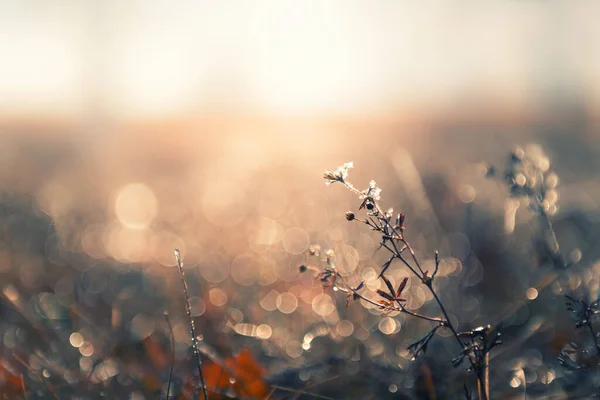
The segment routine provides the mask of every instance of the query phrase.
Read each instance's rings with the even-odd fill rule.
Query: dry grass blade
[[[36,373],[21,357],[16,354],[13,354],[14,358],[28,370],[39,382],[43,384],[47,391],[57,400],[59,400],[59,398],[57,394],[49,387],[45,380]],[[25,387],[24,384],[24,379],[23,382],[23,388]]]
[[[164,316],[169,329],[170,334],[171,348],[171,355],[170,368],[167,388],[166,395],[166,400],[170,399],[169,398],[170,390],[172,379],[174,362],[175,352],[175,341],[173,332],[168,315],[168,314],[165,310]]]
[[[328,400],[335,400],[333,398],[316,394],[308,392],[302,390],[298,390],[290,388],[280,386],[272,385],[272,388],[284,391],[310,396],[316,398]]]
[[[27,399],[28,397],[25,383],[24,376],[23,374],[20,374],[20,379],[21,387],[23,394],[24,398]]]
[[[331,381],[339,378],[340,376],[338,375],[336,375],[326,379],[306,386],[305,389],[308,389],[313,388],[317,386]],[[295,400],[299,398],[302,394],[300,393],[299,392],[296,396],[291,399],[291,400]]]
[[[182,283],[185,300],[186,312],[189,319],[190,332],[192,343],[193,351],[198,369],[199,379],[203,391],[204,399],[209,400],[205,381],[202,370],[202,363],[198,346],[197,336],[196,335],[194,321],[191,313],[191,309],[185,276],[181,256],[179,249],[175,249],[174,253],[176,258],[179,273]]]

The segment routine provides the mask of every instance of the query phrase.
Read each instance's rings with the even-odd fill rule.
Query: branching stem
[[[385,278],[384,274],[396,257],[429,289],[444,318],[433,318],[407,310],[398,297],[392,291],[390,299],[398,305],[398,310],[418,318],[434,322],[441,326],[448,327],[477,375],[480,400],[489,400],[489,350],[485,337],[483,341],[483,348],[478,347],[473,338],[471,346],[473,353],[468,353],[467,344],[462,341],[460,335],[452,323],[445,307],[433,286],[433,282],[439,268],[439,257],[436,250],[435,257],[435,269],[431,275],[423,269],[413,249],[404,236],[403,214],[399,215],[395,225],[391,223],[391,212],[385,213],[377,202],[378,198],[371,197],[371,190],[375,187],[373,182],[371,188],[364,192],[357,189],[350,183],[345,180],[347,169],[337,177],[327,173],[325,177],[330,182],[340,182],[351,191],[359,196],[363,201],[360,208],[366,208],[370,211],[364,220],[357,220],[366,224],[373,230],[382,234],[382,240],[380,245],[391,253],[390,259],[384,264],[378,278]],[[381,305],[363,296],[350,286],[346,284],[342,277],[336,272],[336,279],[341,281],[345,287],[341,287],[334,282],[336,289],[354,297],[380,307]],[[558,245],[550,221],[542,211],[554,241],[553,245],[558,251]],[[403,251],[408,249],[412,263],[402,256]],[[403,247],[399,249],[398,243],[402,243]],[[600,354],[600,349],[597,344],[596,349]],[[588,325],[592,331],[592,326]]]

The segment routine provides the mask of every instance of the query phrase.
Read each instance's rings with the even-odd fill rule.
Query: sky
[[[138,1],[16,1],[0,0],[0,115],[82,116],[99,113],[126,118],[143,118],[210,113],[289,115],[390,114],[401,108],[447,107],[465,99],[491,103],[531,104],[547,98],[573,96],[592,103],[600,102],[600,29],[593,17],[600,14],[600,3],[589,1],[377,1],[178,1],[177,6],[166,0]]]

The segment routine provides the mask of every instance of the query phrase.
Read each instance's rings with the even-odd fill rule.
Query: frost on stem
[[[510,154],[504,175],[500,177],[508,187],[510,195],[513,199],[522,200],[511,202],[515,212],[521,202],[525,202],[531,210],[539,217],[543,232],[547,236],[545,246],[556,267],[565,267],[569,266],[565,261],[554,231],[550,216],[557,213],[559,195],[557,189],[559,179],[557,175],[550,170],[550,160],[539,145],[529,145],[524,148],[516,147]],[[486,174],[489,178],[497,176],[496,167],[489,166]],[[514,211],[512,215],[514,220]]]
[[[567,263],[561,251],[550,217],[558,211],[558,195],[557,188],[559,181],[557,174],[551,171],[549,159],[539,145],[530,145],[523,148],[518,147],[508,156],[508,165],[502,177],[509,190],[511,197],[524,200],[532,212],[538,216],[547,240],[546,249],[556,267],[563,268],[573,265]],[[573,319],[575,328],[582,328],[592,339],[593,349],[582,349],[573,342],[567,343],[556,358],[565,369],[572,371],[592,371],[595,365],[597,370],[600,353],[600,339],[594,325],[594,319],[600,312],[600,298],[590,302],[573,296],[566,295],[566,307]],[[496,177],[497,171],[492,165],[487,172],[486,177]]]
[[[503,178],[509,188],[511,196],[517,198],[525,198],[533,212],[554,214],[557,210],[558,193],[556,189],[559,180],[557,175],[550,170],[550,161],[539,145],[528,145],[524,149],[517,147],[510,155],[506,169]],[[488,171],[488,176],[493,176],[495,173],[495,168],[491,167]]]
[[[323,176],[326,181],[326,185],[336,182],[340,182],[344,183],[346,178],[348,177],[348,170],[354,167],[353,162],[348,162],[340,166],[333,172],[326,170]]]
[[[188,288],[183,267],[183,263],[179,249],[175,249],[174,254],[176,259],[178,270],[182,284],[185,303],[186,311],[189,321],[190,334],[192,343],[192,347],[194,356],[198,370],[198,379],[201,386],[204,397],[205,400],[208,400],[208,394],[202,368],[202,364],[194,322],[191,311],[191,307],[188,292]]]
[[[346,306],[353,300],[367,302],[386,312],[401,312],[435,324],[425,336],[409,346],[415,357],[421,353],[425,353],[428,345],[439,328],[448,328],[461,349],[459,356],[454,358],[453,365],[457,367],[467,360],[470,365],[468,369],[477,375],[480,398],[485,400],[489,399],[488,369],[489,351],[500,343],[498,330],[487,326],[460,333],[454,327],[433,283],[439,268],[439,256],[435,253],[435,268],[432,274],[423,269],[413,249],[405,237],[405,213],[398,213],[394,218],[394,211],[391,207],[385,212],[380,205],[381,190],[373,179],[365,190],[358,190],[348,179],[348,169],[354,167],[353,162],[342,164],[333,172],[327,170],[323,176],[327,184],[340,183],[356,195],[361,202],[357,210],[365,212],[364,220],[351,211],[346,212],[345,216],[348,221],[366,224],[373,231],[377,232],[381,239],[379,249],[386,249],[391,256],[382,266],[378,278],[383,280],[387,290],[376,290],[380,299],[376,301],[364,296],[360,291],[366,286],[364,281],[355,287],[351,286],[339,272],[335,263],[335,253],[331,250],[327,250],[323,259],[324,269],[304,265],[300,267],[301,273],[310,269],[315,272],[315,278],[319,280],[324,287],[330,287],[346,295]],[[405,307],[406,299],[402,294],[407,282],[407,277],[395,288],[385,274],[395,261],[400,261],[426,288],[432,295],[443,317],[428,316],[409,310]],[[318,256],[311,246],[306,256]]]
[[[598,334],[594,329],[593,320],[600,312],[600,299],[590,302],[570,296],[565,296],[567,310],[571,312],[571,315],[575,323],[575,328],[580,328],[584,327],[592,338],[594,347],[593,351],[584,350],[580,351],[578,347],[575,343],[571,343],[564,349],[560,353],[558,359],[561,364],[566,368],[572,370],[588,370],[591,368],[580,365],[577,361],[571,358],[578,356],[583,359],[588,358],[592,355],[596,357],[595,365],[598,364],[597,359],[600,355],[600,344]],[[587,362],[590,364],[594,364],[594,362]],[[583,364],[587,363],[584,360]]]

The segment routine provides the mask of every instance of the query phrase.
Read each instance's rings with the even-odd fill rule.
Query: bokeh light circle
[[[285,250],[292,254],[301,254],[308,248],[310,239],[308,233],[303,229],[298,227],[294,227],[287,230],[284,235],[282,243]]]
[[[260,277],[261,268],[261,264],[257,258],[251,254],[247,253],[248,254],[242,254],[233,259],[231,263],[231,275],[235,282],[243,286],[250,286],[256,283]]]
[[[198,264],[198,271],[202,277],[204,279],[209,282],[218,283],[226,279],[230,273],[230,263],[227,257],[219,252],[211,251],[204,255]]]
[[[130,183],[121,188],[117,193],[114,206],[117,218],[122,225],[128,228],[135,229],[143,229],[148,227],[152,222],[156,216],[158,211],[158,201],[153,191],[146,185],[142,183]]]

